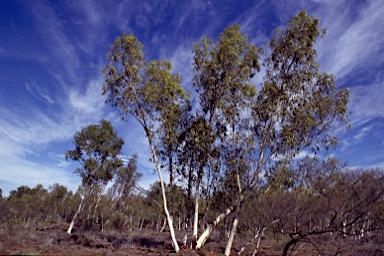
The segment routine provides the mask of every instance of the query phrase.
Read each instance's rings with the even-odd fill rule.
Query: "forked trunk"
[[[215,227],[223,220],[229,215],[232,213],[235,208],[236,207],[229,207],[231,208],[227,208],[224,213],[219,214],[213,222],[213,223],[208,224],[208,226],[204,231],[199,238],[196,243],[196,249],[200,249],[205,243],[207,239],[213,230],[214,226]]]

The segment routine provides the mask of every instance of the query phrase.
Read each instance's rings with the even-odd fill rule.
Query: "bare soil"
[[[26,227],[21,225],[9,227],[5,226],[0,229],[0,255],[106,255],[113,256],[132,255],[176,255],[170,242],[169,233],[165,232],[160,233],[155,231],[149,230],[120,232],[116,231],[92,232],[75,232],[70,235],[66,233],[67,226],[63,225],[52,225],[48,226],[38,225]],[[318,248],[309,243],[302,243],[296,245],[291,255],[334,255],[337,251],[338,255],[369,255],[384,256],[384,233],[377,233],[358,240],[349,239],[337,241],[321,238],[312,241]],[[211,256],[222,255],[227,240],[218,233],[214,233],[208,240],[205,247],[200,250],[193,250],[182,247],[178,255],[185,256]],[[257,255],[281,255],[286,241],[273,239],[263,239]],[[234,252],[238,252],[246,240],[239,235],[235,241],[233,248],[233,255],[238,255]],[[247,249],[243,252],[243,255],[252,255],[255,248],[255,244],[250,244]],[[178,232],[177,237],[181,238],[182,234]],[[321,254],[317,249],[321,250]]]

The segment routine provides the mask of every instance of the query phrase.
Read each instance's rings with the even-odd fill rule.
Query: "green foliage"
[[[185,93],[180,84],[181,79],[179,75],[170,73],[171,65],[169,61],[164,60],[147,62],[144,58],[141,43],[131,34],[123,34],[116,38],[108,55],[108,63],[103,69],[103,73],[105,77],[105,82],[103,85],[103,94],[107,94],[107,102],[116,107],[123,119],[127,118],[127,114],[132,114],[143,127],[148,137],[153,135],[153,129],[156,121],[163,122],[165,118],[177,108],[177,103],[185,97]]]
[[[210,39],[203,37],[199,43],[194,45],[193,72],[194,70],[193,85],[199,97],[199,107],[188,127],[188,131],[186,147],[183,152],[188,155],[193,166],[191,166],[198,185],[202,183],[203,174],[207,178],[205,192],[208,198],[214,189],[226,189],[232,196],[237,195],[241,188],[242,177],[238,179],[240,172],[244,173],[247,169],[246,162],[250,160],[246,155],[250,153],[250,149],[253,145],[252,140],[249,139],[251,124],[249,116],[256,92],[256,87],[250,83],[251,79],[259,69],[258,58],[259,49],[247,40],[246,36],[242,34],[238,25],[230,25],[221,33],[217,42],[213,43]],[[224,172],[225,178],[220,178],[220,172]],[[228,196],[228,202],[235,198]]]
[[[186,111],[187,107],[188,97],[180,85],[181,77],[177,74],[170,72],[171,68],[171,62],[164,60],[156,60],[148,61],[144,59],[141,45],[138,41],[132,34],[128,35],[123,34],[115,39],[108,56],[108,64],[104,67],[103,72],[105,76],[105,82],[103,86],[103,94],[107,94],[107,102],[116,107],[122,118],[126,120],[127,115],[132,114],[144,129],[146,135],[152,151],[153,156],[152,160],[159,169],[159,175],[161,175],[158,159],[163,163],[163,168],[167,163],[172,184],[173,180],[173,166],[176,150],[179,144],[178,138],[180,130],[177,128],[181,126],[180,117]]]
[[[115,174],[122,166],[122,161],[118,156],[120,153],[123,142],[122,138],[117,137],[116,133],[110,123],[102,119],[99,125],[90,125],[75,134],[74,138],[75,150],[68,150],[65,155],[66,159],[70,159],[74,161],[78,161],[82,167],[75,170],[82,179],[82,185],[87,188],[89,188],[95,185],[106,185],[106,183],[112,179]]]
[[[81,164],[81,168],[77,168],[75,172],[82,178],[82,185],[78,188],[82,198],[79,203],[79,210],[74,216],[75,219],[86,206],[87,212],[87,217],[80,216],[80,220],[84,228],[92,228],[93,224],[98,223],[97,209],[103,197],[104,189],[108,182],[112,180],[119,171],[123,178],[124,169],[122,160],[119,157],[123,143],[123,139],[117,136],[115,131],[109,122],[103,119],[98,125],[90,125],[82,129],[74,135],[74,139],[75,149],[66,151],[66,159],[77,161]]]
[[[12,224],[30,224],[38,222],[46,222],[48,223],[53,222],[55,223],[63,221],[68,221],[68,218],[71,213],[72,207],[70,201],[72,197],[72,193],[68,192],[64,186],[56,184],[46,190],[42,185],[38,184],[35,188],[30,188],[27,186],[21,186],[15,190],[10,191],[10,194],[4,202],[4,208],[2,212],[2,218]]]
[[[315,60],[316,52],[314,45],[319,36],[323,36],[324,32],[320,32],[318,26],[318,19],[308,16],[303,10],[288,22],[285,30],[276,30],[275,35],[270,41],[271,52],[265,63],[267,69],[263,86],[258,95],[253,114],[256,121],[257,134],[261,145],[272,155],[282,157],[287,162],[302,149],[309,148],[314,152],[318,151],[321,146],[327,149],[338,141],[329,132],[331,125],[337,121],[346,122],[346,106],[349,93],[344,89],[336,89],[333,76],[329,74],[321,72]]]
[[[180,84],[180,75],[170,73],[171,65],[169,61],[163,60],[160,61],[154,60],[148,62],[144,59],[141,45],[138,41],[132,34],[128,35],[123,34],[114,40],[114,42],[108,55],[108,64],[104,67],[103,72],[105,78],[105,82],[103,86],[103,94],[107,94],[107,102],[117,108],[123,120],[127,120],[127,115],[133,115],[143,128],[148,140],[152,155],[152,159],[158,172],[163,200],[163,206],[169,226],[173,245],[177,252],[179,248],[173,230],[172,219],[169,213],[162,176],[159,158],[159,153],[161,146],[164,150],[162,155],[169,158],[172,164],[172,155],[175,133],[171,130],[177,120],[177,115],[186,97],[185,93]],[[172,168],[170,163],[170,175],[172,178]]]
[[[201,108],[205,114],[209,115],[209,119],[212,119],[218,109],[227,115],[224,116],[234,116],[233,111],[237,110],[234,105],[238,103],[232,101],[239,101],[247,99],[240,97],[233,97],[236,95],[247,96],[251,96],[255,94],[255,87],[249,84],[249,79],[253,77],[255,73],[259,68],[258,59],[258,50],[255,46],[248,42],[246,36],[241,33],[239,25],[231,25],[224,30],[221,34],[218,43],[214,45],[210,39],[203,37],[200,43],[194,45],[194,77],[193,84],[199,94]]]

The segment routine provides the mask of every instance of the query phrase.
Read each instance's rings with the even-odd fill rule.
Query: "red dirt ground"
[[[31,226],[27,228],[20,225],[21,226],[3,227],[0,230],[0,255],[105,255],[109,256],[138,255],[176,255],[170,243],[169,233],[165,232],[161,233],[149,230],[129,232],[106,231],[102,232],[76,232],[70,235],[66,233],[66,226]],[[323,255],[333,255],[337,252],[341,255],[384,255],[384,234],[380,233],[358,240],[351,240],[331,241],[326,239],[322,241],[314,241]],[[200,250],[192,250],[183,247],[178,255],[185,256],[212,256],[221,255],[224,250],[226,242],[226,238],[222,238],[219,233],[215,233],[207,242],[205,248]],[[281,255],[285,241],[268,241],[264,239],[261,243],[261,247],[257,255]],[[291,255],[321,255],[314,246],[308,243],[304,243],[296,246]],[[244,242],[239,235],[234,244],[232,255],[236,255]],[[243,255],[252,255],[255,246],[252,244],[244,251]],[[177,237],[182,238],[181,233],[177,233]]]

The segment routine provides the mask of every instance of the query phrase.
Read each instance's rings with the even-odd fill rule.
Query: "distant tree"
[[[91,214],[95,217],[97,208],[106,185],[122,167],[123,163],[119,156],[123,143],[123,139],[118,136],[109,122],[103,119],[98,125],[90,125],[75,134],[74,139],[75,149],[69,150],[65,153],[66,158],[80,163],[81,167],[76,169],[75,173],[76,173],[80,176],[82,181],[81,186],[81,190],[82,199],[79,205],[78,211],[75,214],[67,232],[71,233],[75,220],[78,215],[83,209],[85,202],[89,201],[89,214]]]
[[[63,221],[66,221],[70,215],[72,218],[71,212],[68,212],[68,208],[71,204],[71,201],[73,196],[72,192],[68,190],[65,186],[56,183],[49,187],[49,192],[45,201],[45,205],[46,209],[49,214],[49,221],[53,221],[56,219],[59,224]]]
[[[137,161],[138,155],[134,154],[128,161],[127,166],[120,168],[117,172],[114,181],[114,183],[108,192],[109,196],[110,196],[111,200],[115,201],[125,197],[129,196],[130,193],[134,188],[142,175],[141,173],[137,171]]]
[[[167,128],[172,121],[169,117],[174,116],[176,112],[174,111],[185,97],[185,93],[180,84],[180,76],[177,74],[170,74],[171,63],[165,60],[157,61],[146,61],[143,55],[142,46],[138,40],[131,34],[123,34],[117,37],[111,47],[108,57],[107,63],[103,70],[105,77],[105,81],[103,87],[103,94],[107,94],[107,102],[117,108],[123,120],[128,120],[128,115],[132,115],[139,123],[143,127],[152,155],[152,160],[158,173],[163,199],[163,206],[170,230],[172,243],[176,251],[180,250],[174,232],[171,215],[168,208],[160,161],[159,160],[159,149],[155,146],[159,145],[159,139],[156,135],[161,127]]]
[[[123,214],[123,209],[122,205],[126,203],[130,199],[132,191],[133,191],[142,175],[141,173],[137,171],[137,161],[138,155],[134,154],[128,161],[127,166],[121,167],[117,172],[114,179],[112,186],[108,189],[106,197],[104,199],[106,207],[109,207],[108,212],[111,213],[107,216],[103,216],[103,223],[105,218],[105,224],[107,224],[114,215],[119,214]]]
[[[40,183],[33,188],[30,188],[24,185],[17,188],[17,190],[11,190],[8,198],[7,199],[7,203],[10,210],[10,214],[9,218],[10,222],[20,224],[24,224],[28,227],[31,222],[43,221],[46,217],[47,212],[43,210],[45,209],[44,201],[47,196],[47,191]]]

